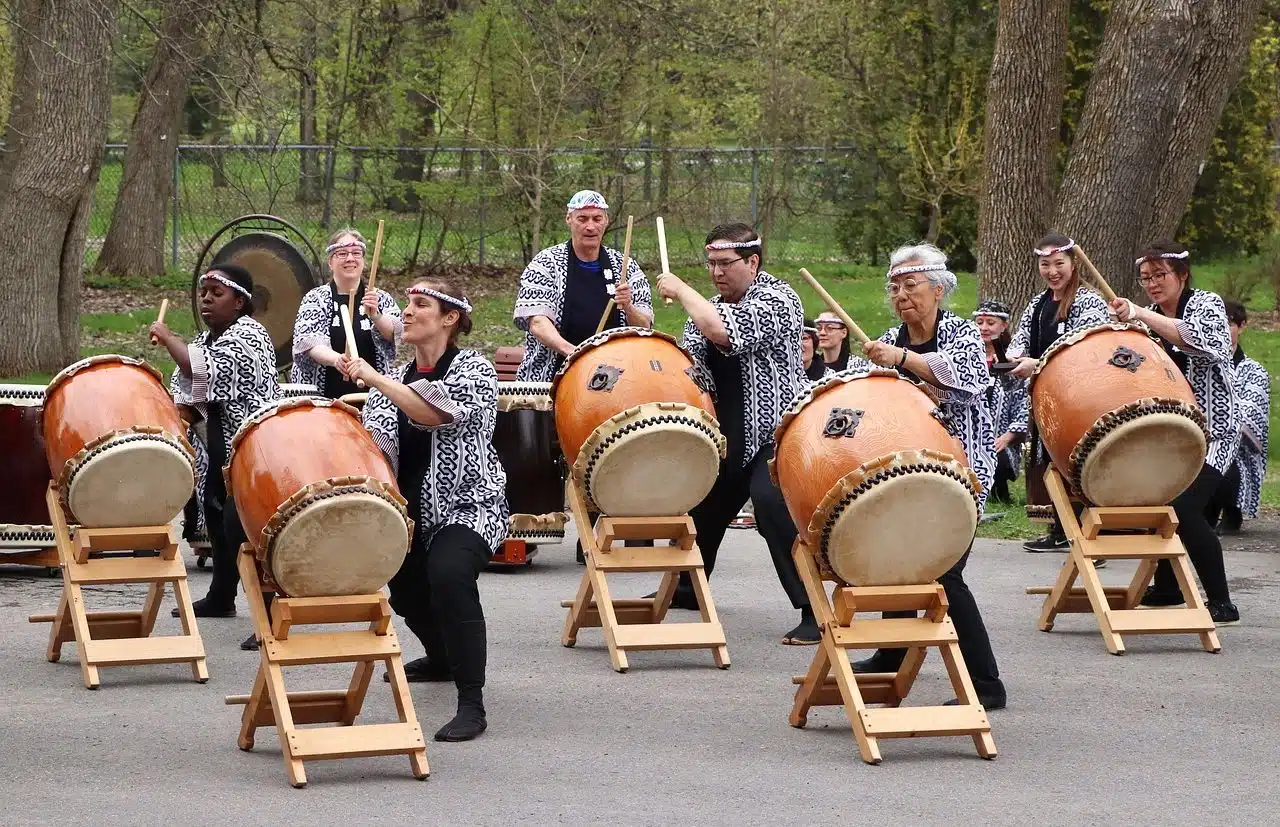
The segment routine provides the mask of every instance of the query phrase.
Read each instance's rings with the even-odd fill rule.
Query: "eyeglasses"
[[[706,260],[706,266],[709,271],[713,272],[718,268],[722,270],[726,269],[728,266],[739,261],[744,261],[744,256],[726,260]]]
[[[353,250],[341,250],[335,251],[332,255],[339,260],[350,259],[363,258],[363,251],[357,249]]]
[[[903,292],[911,292],[922,283],[914,279],[909,278],[904,280],[900,283],[896,282],[889,282],[885,288],[887,296],[894,297]]]
[[[815,323],[815,327],[819,330],[839,330],[844,329],[845,325],[840,322],[829,322],[819,321]]]
[[[1146,286],[1157,282],[1163,280],[1166,276],[1170,275],[1169,271],[1162,271],[1153,275],[1145,276],[1140,276],[1138,280],[1140,284]]]

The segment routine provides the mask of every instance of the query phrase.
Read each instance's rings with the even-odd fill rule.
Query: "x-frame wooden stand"
[[[413,706],[387,599],[383,594],[306,598],[277,597],[268,612],[263,590],[249,585],[263,583],[251,545],[244,543],[236,561],[245,586],[262,659],[250,695],[227,696],[227,705],[245,704],[237,745],[246,752],[252,749],[257,728],[275,726],[290,784],[299,789],[308,783],[303,761],[408,754],[413,775],[420,780],[429,777],[425,740]],[[354,676],[345,690],[286,692],[283,677],[283,667],[355,662]],[[380,661],[386,663],[399,723],[356,725],[355,721],[362,709],[375,666]],[[368,622],[366,630],[300,634],[295,629],[303,625],[327,625]],[[336,727],[300,729],[303,724],[336,723]]]
[[[1184,546],[1176,534],[1177,518],[1171,507],[1087,507],[1077,521],[1061,474],[1051,465],[1045,475],[1046,484],[1071,548],[1053,587],[1027,587],[1026,594],[1046,594],[1038,624],[1040,631],[1051,631],[1058,613],[1093,613],[1096,617],[1108,652],[1119,656],[1126,652],[1122,634],[1198,634],[1204,649],[1215,654],[1222,649],[1215,627],[1196,586]],[[1160,608],[1137,608],[1161,559],[1169,561],[1186,602],[1182,607]],[[1133,559],[1140,561],[1130,585],[1109,587],[1101,585],[1094,560]],[[1143,529],[1150,533],[1102,535],[1104,529]],[[1078,575],[1083,587],[1072,587]]]
[[[567,497],[583,549],[586,566],[576,597],[560,604],[569,609],[562,635],[562,646],[574,647],[579,630],[585,627],[602,627],[614,670],[625,673],[629,667],[627,651],[635,650],[711,649],[716,666],[726,670],[730,665],[725,636],[712,599],[691,516],[685,515],[665,517],[600,517],[593,528],[587,511],[585,498],[572,479],[567,486]],[[662,580],[655,598],[612,599],[605,576],[611,573],[641,573],[663,572]],[[700,609],[701,623],[663,623],[682,572],[689,573]],[[614,545],[616,540],[677,540],[676,546],[632,547]]]
[[[72,535],[55,486],[51,484],[46,494],[64,586],[55,615],[31,615],[29,622],[52,622],[47,653],[49,662],[58,662],[64,642],[76,642],[84,685],[91,690],[100,687],[100,667],[161,663],[190,663],[194,679],[202,684],[209,679],[203,643],[199,633],[187,582],[186,565],[178,552],[178,540],[172,526],[112,528],[77,528]],[[143,610],[88,612],[83,598],[83,585],[149,584]],[[183,635],[151,637],[164,595],[166,583],[173,584]],[[137,556],[137,551],[156,551],[154,556]],[[105,556],[114,552],[123,552],[128,556]]]
[[[881,762],[879,738],[970,735],[981,758],[992,759],[997,755],[987,714],[979,702],[960,651],[956,633],[947,613],[948,604],[943,587],[935,582],[927,585],[869,587],[836,586],[830,601],[813,552],[798,538],[792,552],[823,635],[807,674],[793,677],[797,689],[789,723],[803,729],[812,706],[842,705],[851,724],[862,760],[873,765]],[[929,647],[939,649],[959,705],[900,708],[915,682]],[[883,648],[908,648],[906,657],[896,673],[854,674],[848,650]],[[924,618],[856,619],[856,612],[924,610]],[[886,708],[869,709],[867,704],[884,704]]]

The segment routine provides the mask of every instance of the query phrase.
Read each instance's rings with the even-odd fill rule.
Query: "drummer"
[[[689,513],[694,521],[707,577],[711,576],[723,535],[749,498],[753,504],[757,530],[766,541],[780,581],[793,606],[801,611],[800,624],[783,637],[784,644],[807,645],[819,643],[820,632],[791,554],[797,533],[778,487],[773,484],[766,464],[774,453],[774,433],[783,412],[807,385],[801,359],[801,338],[804,322],[802,302],[791,287],[761,269],[763,252],[760,236],[749,225],[738,223],[715,227],[706,237],[707,266],[718,293],[710,301],[669,272],[659,276],[658,289],[663,297],[678,300],[688,314],[682,345],[695,360],[695,366],[714,383],[716,415],[729,448],[711,492]],[[688,574],[682,574],[672,605],[695,611],[698,607]]]
[[[820,313],[816,320],[816,326],[819,348],[825,365],[835,371],[842,371],[850,356],[849,332],[844,323],[834,312],[827,310]]]
[[[192,603],[196,617],[234,617],[239,575],[235,557],[246,538],[233,498],[226,491],[222,470],[226,464],[234,435],[245,419],[262,406],[280,398],[273,339],[264,327],[253,318],[253,278],[245,268],[225,263],[201,275],[198,292],[200,317],[207,329],[187,344],[159,320],[149,330],[177,364],[171,380],[171,391],[187,417],[207,422],[208,471],[204,474],[203,509],[212,552],[212,577],[207,596]],[[256,648],[252,633],[243,648]]]
[[[819,352],[819,337],[817,328],[807,318],[804,323],[801,345],[802,363],[806,378],[811,382],[817,382],[834,372],[819,358],[815,358],[815,354]]]
[[[984,400],[996,434],[995,445],[997,460],[992,499],[1005,504],[1012,503],[1008,484],[1017,478],[1021,462],[1020,444],[1026,438],[1025,427],[1021,409],[1027,392],[1027,381],[996,371],[995,365],[1008,363],[1007,351],[1011,338],[1009,330],[1010,310],[1004,303],[989,299],[981,302],[972,315],[984,341],[990,381]]]
[[[529,263],[521,276],[514,311],[514,322],[526,335],[524,356],[515,379],[524,382],[551,382],[565,358],[577,345],[594,335],[612,297],[615,306],[604,323],[604,330],[625,326],[652,328],[653,313],[649,283],[634,258],[630,261],[625,279],[617,278],[622,270],[623,254],[602,244],[609,223],[608,206],[602,194],[586,189],[575,194],[567,204],[566,222],[570,232],[570,241],[541,250]]]
[[[1017,363],[1010,376],[1025,380],[1031,377],[1040,358],[1055,342],[1080,330],[1108,323],[1107,303],[1101,296],[1081,283],[1079,261],[1075,253],[1075,241],[1060,233],[1052,232],[1041,239],[1034,250],[1040,275],[1047,286],[1046,290],[1032,300],[1025,308],[1007,351],[1010,361]],[[1009,429],[1029,433],[1031,453],[1026,472],[1027,506],[1045,508],[1052,505],[1044,480],[1050,459],[1031,418],[1030,399],[1026,396],[1020,415]],[[1049,534],[1024,544],[1024,549],[1030,552],[1066,551],[1068,544],[1062,525],[1055,515]]]
[[[1142,285],[1152,303],[1143,309],[1120,297],[1111,302],[1110,309],[1121,322],[1135,320],[1145,324],[1159,337],[1165,349],[1187,379],[1204,414],[1209,441],[1207,459],[1195,481],[1171,503],[1178,519],[1177,531],[1204,588],[1208,610],[1215,625],[1230,625],[1239,622],[1239,611],[1231,601],[1220,540],[1205,516],[1206,507],[1236,456],[1241,427],[1239,404],[1233,386],[1234,375],[1232,339],[1223,299],[1215,293],[1192,288],[1188,249],[1174,241],[1158,241],[1148,246],[1136,261]],[[1162,559],[1157,565],[1154,582],[1140,601],[1142,606],[1178,606],[1185,602],[1170,564]]]
[[[958,280],[947,268],[946,254],[931,244],[899,248],[891,256],[886,289],[894,310],[903,323],[863,346],[865,357],[851,356],[848,367],[849,371],[866,371],[874,365],[896,369],[899,374],[915,382],[930,385],[939,392],[943,423],[962,445],[981,486],[978,508],[980,518],[996,467],[992,423],[982,399],[989,382],[984,345],[977,325],[943,309],[943,301],[955,288]],[[972,538],[968,550],[952,568],[937,579],[944,589],[960,647],[980,702],[989,710],[1006,706],[1006,692],[978,606],[962,575],[972,549]],[[896,672],[905,657],[906,649],[879,649],[869,658],[854,664],[854,672]],[[885,617],[914,617],[914,611],[885,613]]]
[[[471,306],[455,283],[441,279],[423,279],[408,287],[403,329],[404,341],[414,347],[414,359],[387,377],[363,359],[340,358],[338,367],[349,380],[362,380],[371,388],[362,413],[364,424],[396,470],[399,487],[415,526],[410,548],[399,572],[388,582],[391,606],[423,644],[427,655],[404,665],[409,681],[454,682],[458,692],[457,715],[435,734],[436,741],[471,741],[488,728],[483,698],[486,660],[486,629],[477,578],[507,534],[508,506],[505,494],[506,475],[492,443],[497,414],[498,383],[494,366],[477,351],[457,347],[457,338],[471,331]]]
[[[369,293],[364,275],[367,242],[358,231],[345,227],[332,235],[326,248],[327,262],[331,277],[329,283],[312,289],[305,294],[298,310],[293,333],[293,362],[289,382],[316,386],[321,396],[332,399],[362,391],[344,377],[337,368],[338,359],[346,352],[346,334],[341,319],[340,308],[349,304],[351,293],[355,290],[356,308],[351,320],[357,354],[384,375],[390,371],[396,358],[397,343],[401,330],[401,312],[393,296],[381,288]]]

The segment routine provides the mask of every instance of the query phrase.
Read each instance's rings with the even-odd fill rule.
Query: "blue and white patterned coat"
[[[1027,435],[1026,424],[1023,418],[1023,407],[1029,404],[1027,400],[1027,382],[1008,375],[993,374],[984,397],[984,402],[992,420],[993,432],[997,438],[1009,431],[1025,439]],[[1007,460],[1015,476],[1019,473],[1021,462],[1021,442],[1015,442],[1004,449],[1001,453]]]
[[[1225,475],[1235,458],[1241,431],[1240,411],[1235,392],[1235,372],[1232,360],[1233,350],[1224,302],[1218,294],[1192,288],[1179,318],[1174,322],[1186,348],[1173,348],[1187,356],[1186,377],[1207,420],[1206,427],[1209,437],[1207,464]],[[1147,308],[1160,313],[1158,306],[1153,304]]]
[[[1265,479],[1269,438],[1270,378],[1264,367],[1254,359],[1244,356],[1243,351],[1237,351],[1235,363],[1235,390],[1240,409],[1242,425],[1239,449],[1236,461],[1240,472],[1240,486],[1237,504],[1243,516],[1250,519],[1257,517],[1262,484]]]
[[[206,329],[187,346],[193,375],[189,378],[176,368],[171,380],[170,389],[177,403],[193,406],[207,420],[207,403],[221,403],[223,440],[229,454],[235,433],[246,419],[264,405],[281,398],[281,390],[276,378],[276,359],[273,341],[265,328],[250,316],[242,316],[233,323],[214,342]]]
[[[729,347],[716,347],[726,356],[740,359],[745,410],[744,423],[744,466],[765,446],[771,444],[782,414],[810,385],[804,371],[800,340],[804,324],[803,306],[799,297],[789,285],[761,269],[738,303],[725,303],[719,294],[709,299],[728,333]],[[683,330],[682,343],[709,382],[713,382],[707,358],[711,343],[692,321],[688,319]]]
[[[983,513],[987,496],[993,484],[996,467],[993,426],[984,398],[990,382],[985,346],[976,323],[943,310],[937,324],[937,352],[920,354],[935,376],[942,419],[949,432],[961,442],[970,466],[978,478],[982,489],[979,496],[979,514]],[[877,367],[863,357],[851,355],[847,367],[848,371],[861,372]],[[886,331],[878,340],[893,345],[904,331],[905,324]]]
[[[307,354],[316,345],[330,346],[332,329],[341,326],[339,313],[332,300],[332,285],[326,284],[309,290],[303,298],[296,317],[293,334],[293,362],[289,382],[315,385],[320,395],[325,395],[325,366],[311,359]],[[372,320],[367,317],[362,304],[357,304],[353,327],[358,326],[371,331],[375,352],[374,369],[387,376],[395,364],[397,349],[402,337],[403,323],[400,308],[391,294],[376,287],[379,313],[387,315],[393,324],[393,339],[388,341],[373,326]]]
[[[459,350],[442,379],[435,381],[420,379],[408,385],[433,408],[454,418],[450,423],[438,426],[423,426],[410,419],[410,426],[433,431],[431,466],[422,486],[421,524],[415,528],[427,543],[437,530],[451,523],[469,528],[481,536],[493,551],[507,537],[509,508],[505,493],[506,475],[493,444],[497,413],[498,383],[495,368],[482,354],[472,350]],[[376,389],[371,389],[362,412],[363,423],[398,474],[399,462],[399,411],[390,398]],[[411,365],[394,367],[392,375],[406,379]]]
[[[525,333],[525,354],[517,372],[517,382],[551,382],[558,368],[559,354],[542,343],[530,330],[530,319],[535,316],[547,316],[558,328],[564,307],[569,264],[569,247],[571,241],[541,250],[529,263],[521,275],[513,316],[515,325]],[[630,261],[627,275],[634,307],[653,319],[652,296],[647,278],[634,258]],[[619,251],[602,245],[601,252],[607,260],[601,264],[613,274],[621,272],[623,256]],[[619,325],[628,325],[624,312],[615,308]]]

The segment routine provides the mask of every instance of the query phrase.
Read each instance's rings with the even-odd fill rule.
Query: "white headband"
[[[1178,259],[1180,260],[1189,258],[1189,251],[1185,251],[1181,253],[1162,253],[1157,256],[1149,256],[1141,257],[1135,260],[1135,265],[1139,266],[1144,262],[1158,258],[1161,259]]]
[[[714,250],[741,249],[761,246],[761,241],[758,237],[754,240],[738,242],[724,241],[719,241],[705,245],[705,250],[710,251]]]
[[[251,301],[252,297],[251,293],[239,284],[228,278],[219,271],[215,270],[207,271],[201,278],[200,281],[214,280],[235,291]]]
[[[341,243],[337,242],[329,245],[326,249],[326,256],[330,255],[337,250],[349,247],[359,247],[362,251],[366,249],[366,244],[362,241],[358,239],[354,239],[350,241]]]
[[[472,307],[464,297],[460,299],[430,288],[414,286],[406,289],[406,295],[421,295],[433,297],[440,301],[456,306],[467,312],[472,312]]]
[[[897,276],[921,272],[938,271],[945,271],[948,266],[944,263],[928,264],[901,266],[891,269],[885,279],[890,280]]]
[[[567,215],[580,209],[595,208],[607,211],[609,207],[603,195],[598,192],[590,190],[583,190],[574,194],[566,205]]]
[[[1033,250],[1034,254],[1039,257],[1046,257],[1057,253],[1069,251],[1075,247],[1076,243],[1074,239],[1069,239],[1065,245],[1043,249],[1037,248]]]
[[[803,329],[806,332],[811,332],[815,334],[818,332],[816,327],[804,326]]]
[[[980,316],[990,316],[997,319],[1004,319],[1006,322],[1009,321],[1009,313],[999,313],[993,310],[975,310],[973,313],[973,318],[977,318]]]

